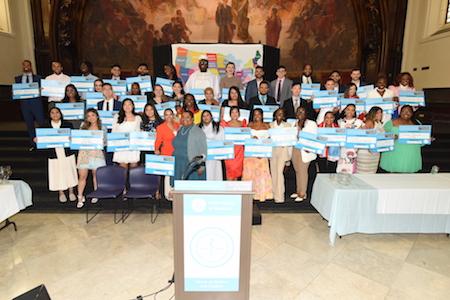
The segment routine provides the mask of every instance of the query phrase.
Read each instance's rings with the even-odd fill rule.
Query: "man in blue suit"
[[[102,89],[104,100],[98,102],[97,107],[98,110],[113,111],[119,111],[121,108],[121,102],[120,102],[115,99],[113,90],[112,85],[108,83],[104,83]]]
[[[248,104],[250,100],[250,99],[258,96],[259,84],[265,79],[263,79],[265,72],[264,74],[264,69],[260,66],[256,66],[255,69],[255,79],[252,80],[248,82],[246,87],[245,94],[245,100]]]
[[[33,140],[35,136],[35,122],[41,126],[45,123],[45,119],[43,110],[43,106],[41,101],[41,97],[19,100],[21,109],[22,115],[27,127],[28,134],[30,138],[30,146],[29,151],[33,151],[35,147],[35,144]],[[41,76],[33,74],[31,61],[27,60],[22,61],[22,66],[23,74],[15,77],[15,83],[27,83],[38,82],[40,87]]]

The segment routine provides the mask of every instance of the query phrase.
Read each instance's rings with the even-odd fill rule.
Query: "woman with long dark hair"
[[[68,84],[65,88],[65,95],[61,102],[66,103],[72,103],[81,102],[81,97],[78,92],[77,88],[72,84]]]
[[[204,110],[201,115],[201,122],[198,126],[202,129],[206,136],[207,140],[224,140],[224,131],[218,122],[214,122],[212,114],[209,110]],[[218,160],[206,160],[206,180],[223,180],[222,165],[222,161]]]
[[[136,113],[134,103],[131,99],[127,98],[122,101],[122,106],[119,112],[114,118],[113,123],[112,132],[127,132],[140,131],[142,120],[139,114]],[[132,167],[136,167],[140,160],[140,151],[120,151],[114,153],[113,158],[113,162],[117,163],[121,166],[125,168]]]
[[[153,92],[151,93],[151,97],[148,101],[148,103],[157,104],[159,104],[170,101],[169,100],[169,98],[164,94],[164,90],[162,86],[158,84],[155,84],[153,88]]]
[[[144,107],[143,114],[142,112],[142,117],[141,130],[143,131],[152,132],[156,132],[156,128],[163,122],[162,118],[159,116],[158,112],[155,107],[155,105],[151,103],[147,103]]]
[[[164,73],[163,78],[170,79],[170,80],[179,81],[180,79],[178,77],[176,69],[174,65],[172,64],[164,64],[163,69]]]
[[[172,94],[171,98],[179,104],[181,104],[182,103],[184,98],[185,92],[183,88],[183,85],[181,81],[175,81],[172,85]]]

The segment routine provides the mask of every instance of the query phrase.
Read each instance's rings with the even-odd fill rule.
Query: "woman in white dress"
[[[209,110],[203,110],[201,117],[201,122],[198,126],[202,129],[206,136],[207,140],[224,140],[224,130],[218,123],[213,120],[213,116]],[[222,161],[218,160],[206,160],[206,180],[223,180],[222,165]]]
[[[361,174],[375,174],[378,169],[380,158],[380,152],[373,152],[368,149],[359,149],[357,158],[356,167],[356,173]],[[383,110],[379,107],[375,106],[371,108],[366,116],[365,122],[364,129],[375,129],[378,134],[384,132],[384,129],[382,121],[383,117]]]
[[[114,118],[112,132],[133,132],[140,131],[142,120],[140,116],[135,112],[135,108],[134,103],[131,99],[127,98],[122,101],[122,107],[118,114]],[[118,163],[121,167],[128,168],[128,167],[132,168],[137,166],[140,160],[140,151],[119,151],[114,153],[113,158],[113,162]]]

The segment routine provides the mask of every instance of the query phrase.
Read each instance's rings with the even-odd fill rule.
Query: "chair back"
[[[129,170],[129,182],[130,190],[137,192],[137,191],[144,194],[154,194],[159,188],[160,176],[151,174],[145,174],[145,166],[140,166]]]
[[[96,172],[97,186],[97,190],[116,190],[125,188],[127,170],[125,168],[115,165],[110,165],[98,168]]]

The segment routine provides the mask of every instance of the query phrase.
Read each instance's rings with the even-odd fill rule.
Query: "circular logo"
[[[231,236],[226,232],[218,228],[205,228],[196,233],[193,238],[190,245],[192,255],[194,259],[199,265],[210,268],[213,268],[221,266],[227,263],[231,258],[234,252],[234,245]]]

